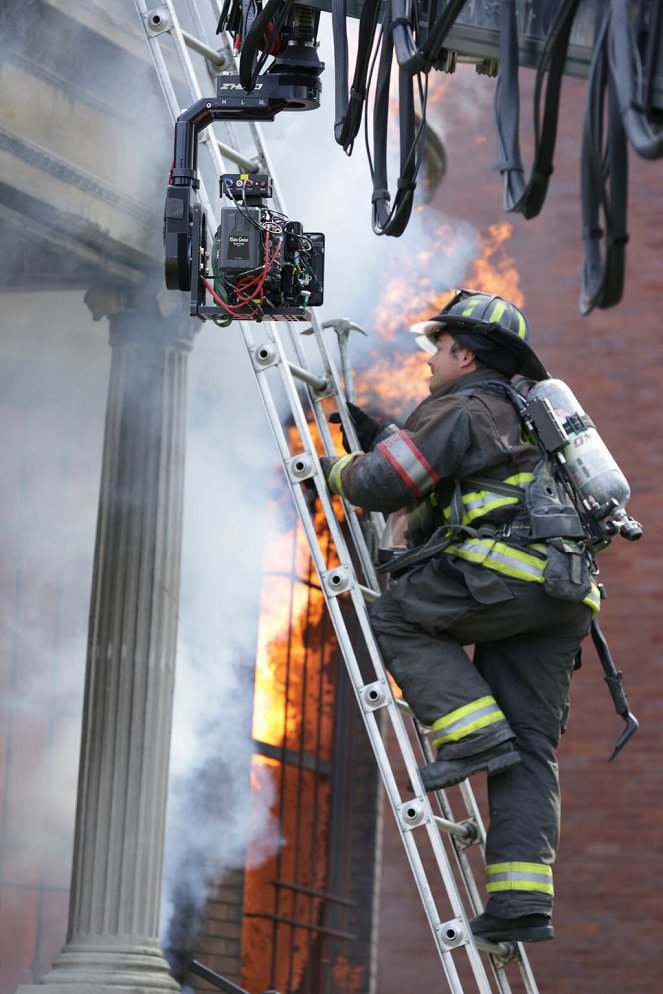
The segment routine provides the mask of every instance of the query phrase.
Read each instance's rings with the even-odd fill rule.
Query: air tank
[[[605,508],[605,515],[611,517],[618,508],[624,509],[630,497],[629,484],[608,449],[572,391],[563,381],[556,379],[547,379],[534,384],[528,392],[527,401],[536,398],[548,400],[570,439],[561,451],[565,460],[569,475],[585,507],[595,506],[594,502]]]

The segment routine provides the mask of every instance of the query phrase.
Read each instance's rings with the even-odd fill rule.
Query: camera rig
[[[174,157],[167,191],[164,218],[165,280],[168,289],[190,291],[190,315],[228,325],[232,320],[311,320],[308,308],[323,303],[324,234],[304,232],[302,224],[269,207],[266,202],[272,197],[272,179],[266,174],[223,174],[220,179],[223,206],[211,250],[208,243],[207,219],[196,192],[199,187],[197,161],[199,133],[215,121],[270,121],[282,110],[301,111],[319,107],[321,87],[319,77],[324,67],[316,55],[315,34],[319,15],[296,16],[299,8],[295,6],[289,30],[280,36],[278,53],[264,74],[257,74],[262,62],[250,49],[242,54],[251,60],[240,67],[240,73],[228,72],[218,75],[216,98],[202,98],[179,116],[175,124]],[[275,54],[271,45],[267,54]]]

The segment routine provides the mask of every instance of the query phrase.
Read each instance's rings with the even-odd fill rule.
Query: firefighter
[[[486,843],[486,908],[470,924],[476,937],[493,941],[535,941],[552,939],[553,865],[559,835],[559,789],[556,750],[563,726],[572,672],[598,603],[598,589],[588,582],[574,599],[562,599],[547,592],[544,576],[547,560],[547,544],[532,541],[526,495],[541,463],[540,450],[524,436],[520,419],[504,387],[517,374],[536,382],[549,376],[529,343],[530,331],[525,315],[509,301],[486,293],[461,290],[440,313],[412,329],[429,355],[430,395],[413,411],[402,429],[384,426],[353,405],[351,411],[363,452],[322,461],[328,487],[359,507],[390,514],[387,532],[400,522],[414,551],[395,559],[390,587],[370,608],[372,624],[386,664],[419,722],[431,727],[436,759],[419,770],[426,790],[442,789],[481,771],[487,773],[490,819]],[[463,646],[474,646],[473,659]]]

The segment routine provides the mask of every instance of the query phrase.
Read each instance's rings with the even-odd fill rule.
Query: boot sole
[[[454,771],[449,765],[454,761],[437,761],[419,771],[426,791],[433,791],[442,789],[459,783],[476,773],[485,771],[489,775],[501,773],[521,762],[518,752],[512,751],[478,763],[477,766]]]

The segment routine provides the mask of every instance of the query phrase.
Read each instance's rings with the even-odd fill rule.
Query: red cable
[[[261,310],[261,305],[264,299],[264,283],[270,268],[279,256],[283,244],[282,240],[277,242],[273,255],[269,258],[269,228],[265,228],[265,260],[261,272],[251,277],[244,275],[240,276],[234,288],[239,303],[234,305],[230,304],[222,299],[216,292],[211,284],[201,276],[201,281],[216,302],[232,316],[241,317],[252,317]],[[251,303],[256,303],[255,309],[248,315],[242,311],[242,307]],[[261,296],[257,303],[255,299],[256,293]]]

